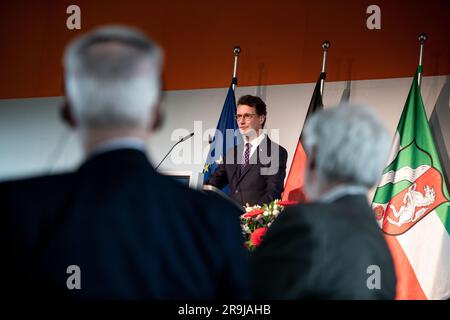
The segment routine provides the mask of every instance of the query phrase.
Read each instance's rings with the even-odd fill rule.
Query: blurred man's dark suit
[[[0,203],[4,251],[3,267],[8,273],[2,275],[6,287],[12,287],[11,295],[36,298],[49,296],[58,297],[132,299],[179,299],[248,298],[247,254],[243,248],[239,220],[239,211],[224,200],[214,200],[171,179],[160,175],[152,168],[144,152],[132,149],[121,149],[98,154],[87,161],[74,173],[57,175],[0,184]],[[66,270],[69,265],[78,265],[81,270],[81,290],[67,290],[66,285],[67,275]]]
[[[244,206],[248,203],[250,205],[269,203],[276,199],[280,199],[284,188],[284,180],[286,173],[287,151],[282,147],[272,141],[266,136],[261,142],[257,149],[250,158],[250,163],[241,172],[241,166],[244,143],[234,147],[233,151],[226,156],[224,163],[218,166],[215,172],[206,183],[221,189],[227,185],[229,186],[230,197],[237,203]],[[230,165],[229,161],[230,159],[235,159]],[[270,174],[264,174],[265,169]]]
[[[394,299],[396,282],[392,258],[386,243],[364,195],[348,195],[329,203],[314,203],[289,207],[282,212],[269,229],[259,248],[254,253],[252,263],[252,273],[254,277],[254,292],[256,298],[268,299]],[[372,265],[380,266],[380,289],[368,289],[367,282],[373,271],[367,268]]]

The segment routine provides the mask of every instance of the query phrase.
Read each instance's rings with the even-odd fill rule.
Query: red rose
[[[382,206],[381,205],[377,205],[379,206],[375,207],[374,211],[376,219],[379,221],[384,217],[384,210]]]
[[[250,239],[251,243],[255,246],[259,246],[262,240],[262,239],[267,231],[268,228],[266,227],[262,227],[257,229],[251,234]]]
[[[298,202],[296,201],[288,200],[284,200],[286,201],[281,201],[277,202],[277,205],[284,206],[290,206],[298,204]]]
[[[243,215],[244,218],[250,218],[255,217],[265,212],[263,211],[265,210],[260,209],[257,209],[253,210]]]

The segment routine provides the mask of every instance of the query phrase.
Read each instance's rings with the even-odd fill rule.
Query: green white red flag
[[[397,276],[397,299],[446,299],[450,297],[450,199],[443,171],[425,111],[418,83],[418,74],[423,71],[420,65],[417,70],[397,128],[392,147],[388,165],[385,169],[375,194],[372,205],[378,223],[384,233],[393,257]]]

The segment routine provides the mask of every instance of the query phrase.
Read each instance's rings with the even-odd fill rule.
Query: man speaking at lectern
[[[238,101],[236,120],[238,124],[240,133],[243,137],[244,142],[231,150],[226,156],[223,164],[219,165],[215,172],[209,179],[206,184],[212,185],[220,189],[228,185],[230,189],[230,196],[234,201],[243,206],[269,203],[274,200],[280,198],[283,190],[284,180],[286,172],[287,152],[285,149],[274,142],[263,132],[267,114],[266,105],[259,97],[250,95],[244,95]]]

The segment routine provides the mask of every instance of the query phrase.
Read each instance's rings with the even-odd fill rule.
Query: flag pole
[[[326,62],[327,51],[330,46],[330,45],[329,41],[325,41],[322,43],[323,55],[322,64],[322,68],[321,72],[322,74],[325,72]],[[320,92],[323,98],[324,79],[321,79],[320,86]]]
[[[235,46],[233,51],[234,53],[234,65],[233,78],[233,82],[236,77],[237,75],[237,73],[238,58],[240,51],[241,53],[241,48],[239,46]],[[234,91],[236,84],[233,83],[233,87],[232,85],[233,91]]]
[[[418,38],[418,39],[420,43],[420,49],[419,62],[419,66],[422,66],[423,59],[423,55],[424,43],[425,43],[427,39],[427,35],[425,33],[421,33]],[[422,71],[420,71],[418,75],[418,83],[419,87],[421,85],[422,75]]]

